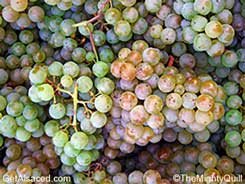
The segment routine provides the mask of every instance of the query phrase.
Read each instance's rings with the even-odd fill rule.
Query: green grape
[[[61,131],[56,132],[52,139],[54,145],[58,147],[64,147],[67,142],[68,142],[69,138],[68,134],[60,130]]]
[[[207,169],[211,168],[215,168],[215,167],[217,164],[217,159],[215,155],[208,151],[205,151],[201,152],[198,159],[200,163],[201,163],[203,167]]]
[[[24,30],[22,31],[21,31],[19,35],[19,39],[22,43],[27,44],[31,43],[34,39],[34,36],[32,32],[28,30]]]
[[[22,113],[24,109],[24,105],[20,102],[16,101],[12,101],[14,102],[11,102],[7,105],[6,112],[10,115],[14,117],[20,116]]]
[[[27,7],[28,5],[28,0],[10,0],[10,5],[15,11],[20,12],[24,11]]]
[[[75,149],[81,150],[83,149],[87,146],[88,142],[88,137],[85,133],[81,132],[77,132],[75,133],[71,136],[70,143],[73,145]]]
[[[48,70],[49,74],[53,76],[62,76],[63,74],[63,67],[62,63],[56,61],[54,62],[50,65],[49,64]]]
[[[233,95],[229,96],[226,102],[227,106],[230,108],[235,109],[239,109],[241,107],[242,103],[242,98],[240,96],[236,95]]]
[[[86,50],[84,48],[78,47],[74,49],[73,48],[72,54],[72,58],[76,63],[80,63],[84,62],[86,58],[85,59],[86,55]]]
[[[161,38],[162,42],[166,45],[170,45],[174,43],[176,39],[176,33],[174,29],[170,28],[166,28],[162,30],[161,34]]]
[[[47,136],[52,137],[59,131],[59,124],[58,122],[54,120],[51,120],[47,122],[44,126],[44,130]]]
[[[82,166],[88,166],[92,161],[92,153],[89,151],[84,151],[86,150],[80,152],[80,153],[76,158],[78,164]]]
[[[103,94],[95,98],[95,100],[94,104],[96,109],[100,112],[105,113],[110,111],[112,107],[112,98],[111,100],[110,96]]]
[[[17,126],[16,122],[14,118],[8,115],[4,115],[0,120],[0,131],[4,136],[12,138],[15,136],[15,131],[16,133]]]
[[[106,62],[99,61],[95,63],[92,68],[93,72],[96,77],[100,77],[100,78],[105,76],[109,71],[109,67],[108,64],[104,63]]]
[[[93,82],[89,77],[85,76],[82,76],[78,78],[76,82],[77,82],[78,86],[78,91],[82,93],[86,93],[90,91],[93,87]]]
[[[80,70],[79,66],[75,63],[71,61],[68,61],[70,62],[66,62],[63,66],[63,69],[64,75],[69,75],[73,78],[77,77],[79,74]]]
[[[65,106],[61,103],[55,103],[57,104],[52,104],[49,108],[49,113],[52,118],[56,119],[60,119],[65,116],[66,112]]]
[[[162,0],[145,0],[145,6],[147,10],[148,11],[152,13],[155,13],[159,11],[161,7],[162,3]]]
[[[1,85],[5,84],[8,80],[9,77],[7,72],[5,70],[0,68],[0,85]]]
[[[98,84],[97,83],[96,87],[100,92],[104,94],[109,95],[113,92],[115,88],[115,84],[114,83],[110,78],[104,77],[102,78],[100,78]]]
[[[147,29],[148,29],[148,25],[147,21],[143,18],[140,17],[134,24],[132,28],[132,32],[135,34],[140,35],[144,35],[142,34],[146,33]],[[131,36],[132,35],[128,36],[131,37]]]
[[[32,86],[29,88],[28,95],[32,101],[38,103],[42,101],[39,97],[37,91],[38,91],[36,86]]]
[[[74,147],[70,142],[68,142],[65,144],[64,151],[64,152],[67,156],[72,157],[77,157],[79,154],[80,152],[81,151],[75,148]]]
[[[241,141],[241,134],[239,132],[232,130],[234,131],[231,131],[227,132],[225,136],[225,140],[228,145],[228,146],[232,147],[236,147],[236,146],[240,145]]]
[[[124,9],[122,13],[123,19],[129,22],[130,23],[134,23],[138,20],[139,16],[139,14],[136,8],[132,7],[128,7]]]
[[[207,23],[205,27],[205,32],[208,37],[213,38],[218,38],[223,32],[223,27],[221,23],[217,21],[211,21]]]
[[[121,13],[118,9],[114,8],[110,8],[106,10],[105,15],[105,19],[108,24],[112,24],[113,25],[115,24],[122,19],[122,17]]]
[[[201,33],[197,35],[196,35],[194,39],[193,46],[196,51],[206,51],[210,48],[212,44],[211,40],[206,34],[202,33]]]
[[[94,28],[92,23],[84,22],[84,24],[82,24],[82,25],[78,27],[78,29],[81,35],[82,34],[84,36],[89,36],[91,32],[92,33],[94,29]]]
[[[144,104],[144,106],[147,112],[151,114],[156,114],[160,112],[162,110],[163,106],[163,102],[161,98],[159,96],[155,95],[150,95],[145,99]]]
[[[44,82],[46,79],[48,74],[46,69],[43,67],[39,65],[37,65],[30,71],[29,76],[30,81],[34,84],[40,84],[44,83]]]
[[[20,42],[16,42],[15,44],[14,42],[14,46],[13,44],[10,49],[11,49],[11,53],[15,55],[15,56],[19,56],[24,55],[26,51],[25,50],[25,45],[24,44]]]
[[[67,156],[65,153],[62,153],[60,157],[62,163],[68,166],[72,166],[76,163],[76,159],[72,157]]]
[[[205,27],[208,22],[208,21],[204,16],[196,15],[196,17],[195,15],[191,21],[191,26],[194,31],[201,32],[205,30]]]
[[[198,13],[194,10],[194,6],[192,2],[186,2],[188,3],[184,3],[181,7],[181,8],[180,12],[183,17],[188,20],[192,20],[192,18]]]
[[[43,101],[50,101],[54,96],[54,92],[53,87],[49,84],[44,84],[37,86],[37,94],[39,98]]]
[[[218,37],[218,40],[225,44],[227,44],[231,42],[232,41],[235,34],[235,32],[232,26],[228,24],[223,24],[222,27],[223,25],[223,30],[222,34]]]
[[[236,126],[234,125],[239,125],[242,121],[242,113],[239,111],[235,109],[232,109],[228,111],[225,115],[225,119],[228,124],[231,125]]]
[[[23,115],[21,116],[16,117],[16,119],[15,119],[18,126],[24,126],[24,124],[25,124],[27,120],[25,119]]]
[[[28,141],[31,137],[31,133],[24,128],[23,127],[19,127],[16,129],[16,133],[15,138],[20,141],[23,142],[24,142]]]
[[[98,111],[94,111],[96,112],[93,112],[90,118],[90,120],[92,124],[95,128],[102,128],[106,123],[107,122],[107,118],[105,114]]]
[[[30,104],[29,104],[25,106],[23,112],[23,117],[27,120],[32,120],[36,118],[37,118],[38,114],[38,110],[37,109],[34,105]]]
[[[66,88],[68,88],[72,86],[73,82],[73,80],[71,76],[69,75],[64,75],[62,76],[60,81],[62,86]]]
[[[86,118],[85,118],[81,121],[80,126],[81,130],[87,134],[91,134],[95,133],[96,129],[92,124],[90,120]]]
[[[117,36],[121,37],[125,37],[129,36],[132,30],[130,24],[125,20],[119,20],[121,21],[117,21],[114,26],[114,30]]]
[[[25,125],[24,126],[25,129],[30,132],[34,132],[39,129],[41,122],[37,119],[33,119],[35,120],[30,120],[26,121]]]
[[[238,62],[238,60],[237,56],[235,52],[230,50],[226,50],[228,51],[225,51],[221,58],[221,63],[226,67],[230,67],[230,68],[235,66]]]
[[[64,33],[65,36],[72,36],[70,35],[75,34],[76,30],[76,28],[71,25],[75,24],[74,20],[70,19],[66,19],[62,21],[60,25],[61,32]]]
[[[6,108],[7,104],[7,101],[5,97],[1,95],[0,96],[0,111],[2,111]]]
[[[174,90],[176,84],[176,80],[174,76],[172,75],[162,75],[159,80],[158,83],[158,87],[162,92],[167,93],[172,92],[170,91]]]
[[[194,3],[194,10],[200,14],[202,15],[206,15],[210,13],[212,9],[212,1],[210,0],[195,0]]]
[[[220,12],[225,8],[225,4],[226,4],[225,0],[221,0],[217,1],[216,0],[212,0],[212,11],[211,12],[216,14]]]

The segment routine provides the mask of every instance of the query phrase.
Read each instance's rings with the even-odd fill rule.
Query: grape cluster
[[[0,167],[0,178],[1,176],[0,182],[5,184],[4,178],[8,178],[17,181],[19,181],[14,177],[19,178],[27,178],[33,176],[33,177],[48,176],[52,170],[57,169],[60,165],[60,161],[58,157],[55,152],[53,144],[51,139],[44,135],[38,138],[32,138],[25,143],[17,141],[13,139],[6,138],[5,141],[4,146],[6,154],[2,161],[4,165]],[[40,182],[40,184],[43,183],[44,182]],[[39,184],[37,181],[36,184]],[[14,181],[11,182],[15,183]]]
[[[0,132],[4,137],[13,138],[21,142],[25,142],[31,139],[31,137],[37,138],[42,136],[44,133],[44,127],[43,123],[46,119],[45,111],[44,111],[43,107],[36,104],[32,103],[27,95],[27,89],[21,86],[18,86],[14,88],[10,87],[2,88],[0,98],[0,102],[1,106],[0,110],[1,114],[0,127]]]

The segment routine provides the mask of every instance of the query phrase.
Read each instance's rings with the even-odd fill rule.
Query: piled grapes
[[[0,97],[1,111],[0,127],[0,132],[4,137],[13,138],[21,142],[25,142],[31,139],[31,137],[37,138],[42,136],[44,134],[43,123],[46,119],[45,111],[44,111],[43,107],[36,104],[32,103],[27,95],[27,89],[21,86],[17,86],[14,88],[8,87],[2,88]]]
[[[0,0],[0,159],[0,183],[15,183],[4,181],[5,176],[27,177],[38,176],[59,176],[72,178],[71,182],[62,182],[58,184],[162,184],[175,183],[174,174],[214,176],[223,176],[227,174],[238,176],[245,173],[245,22],[245,0],[59,0]]]
[[[9,177],[9,183],[13,182],[18,180],[13,177],[25,179],[32,176],[37,177],[44,176],[48,176],[52,170],[57,169],[60,165],[60,161],[58,157],[55,152],[53,144],[51,139],[44,135],[38,138],[32,138],[25,143],[17,141],[16,140],[7,138],[4,144],[4,148],[6,148],[6,154],[2,160],[3,166],[0,167],[0,172],[1,180],[0,178],[1,183],[7,183],[7,182],[2,179]],[[35,183],[38,184],[38,182]]]

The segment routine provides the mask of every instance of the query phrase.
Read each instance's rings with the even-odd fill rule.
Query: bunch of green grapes
[[[4,137],[13,138],[17,139],[18,141],[25,142],[29,140],[33,137],[37,138],[42,136],[44,134],[43,123],[46,119],[45,111],[43,107],[38,105],[31,102],[27,95],[27,88],[20,86],[14,87],[14,89],[10,87],[6,87],[1,89],[0,102],[0,110],[1,114],[0,123],[0,132]]]
[[[62,163],[67,166],[72,166],[79,172],[88,170],[90,163],[98,159],[99,155],[98,150],[102,148],[104,139],[100,136],[101,129],[107,122],[107,114],[110,110],[112,106],[112,100],[110,96],[114,89],[114,82],[108,77],[95,78],[96,83],[88,76],[81,74],[81,70],[78,65],[72,61],[63,64],[60,62],[56,61],[48,66],[42,65],[36,65],[30,72],[29,77],[32,85],[29,90],[28,94],[31,100],[42,105],[47,105],[49,102],[48,110],[51,120],[47,122],[44,126],[45,133],[52,139],[56,149],[56,152],[60,157]]]
[[[12,181],[15,183],[19,180],[16,179],[21,178],[38,177],[45,176],[49,176],[51,172],[56,169],[60,166],[60,161],[58,157],[55,152],[54,147],[51,139],[44,135],[38,138],[32,138],[24,143],[18,141],[14,139],[5,138],[4,148],[6,149],[4,158],[3,159],[3,164],[0,168],[0,181],[3,183],[9,183],[11,182],[6,180],[10,179],[14,179],[16,182]]]

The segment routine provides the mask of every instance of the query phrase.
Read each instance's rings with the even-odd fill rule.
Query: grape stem
[[[173,66],[174,62],[174,58],[171,54],[169,57],[168,66]]]
[[[97,51],[95,45],[92,32],[90,30],[89,34],[90,36],[90,40],[92,47],[94,53],[96,58],[96,62],[100,61],[99,60]]]

